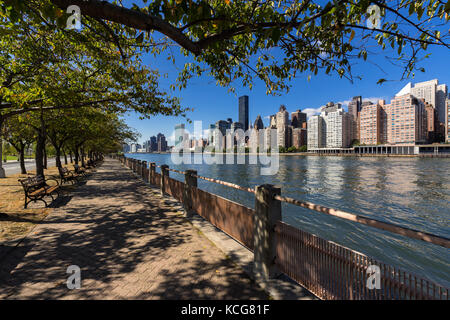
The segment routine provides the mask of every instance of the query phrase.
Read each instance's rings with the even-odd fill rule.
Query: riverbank
[[[351,153],[353,154],[335,153],[336,154],[330,153],[329,154],[323,153],[280,153],[280,157],[281,155],[288,156],[333,156],[356,157],[405,157],[412,158],[416,157],[431,158],[450,158],[450,154],[415,154],[411,155],[405,154],[359,154]]]
[[[416,157],[429,158],[450,158],[450,154],[375,154],[365,153],[361,154],[353,153],[324,153],[302,152],[294,152],[292,153],[278,153],[279,156],[329,156],[358,157],[403,157],[412,158]],[[192,152],[191,155],[202,155],[206,154],[211,155],[228,155],[231,153],[215,152],[216,153],[208,152],[202,152],[204,153],[196,152]],[[171,155],[171,152],[162,152],[158,153],[127,153],[133,155],[153,155],[151,154],[160,155]],[[255,153],[245,153],[246,156],[259,156],[265,154]],[[234,153],[235,156],[243,154]],[[266,155],[271,156],[271,153]],[[182,155],[182,153],[179,154]]]

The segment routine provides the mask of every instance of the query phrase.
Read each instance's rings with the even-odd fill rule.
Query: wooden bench
[[[95,160],[95,161],[91,159],[89,159],[84,167],[88,169],[97,167],[101,162],[101,160]]]
[[[86,176],[86,170],[78,165],[76,164],[74,164],[74,173],[80,176]]]
[[[61,184],[63,184],[65,182],[70,182],[73,184],[75,184],[75,182],[78,182],[78,175],[74,174],[75,173],[71,171],[65,167],[60,167],[62,168],[58,168],[59,173],[60,177]]]
[[[59,198],[60,194],[59,191],[60,186],[57,180],[52,178],[45,180],[43,176],[34,176],[23,179],[17,180],[22,184],[25,194],[25,203],[24,208],[27,208],[27,206],[30,202],[43,201],[46,207],[48,206],[47,203],[43,197],[50,196],[54,202],[53,194],[56,193]],[[53,180],[58,184],[52,186],[48,185],[46,181]]]

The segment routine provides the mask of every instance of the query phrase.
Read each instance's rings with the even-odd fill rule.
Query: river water
[[[267,183],[280,186],[282,195],[319,204],[353,213],[450,238],[450,159],[441,158],[363,157],[317,156],[280,156],[278,174],[268,176],[260,175],[260,164],[244,164],[186,164],[174,165],[169,154],[128,154],[125,156],[156,163],[157,165],[166,164],[171,168],[181,170],[192,169],[197,170],[199,175],[227,181],[248,187]],[[282,208],[283,221],[301,229],[368,255],[382,262],[396,266],[450,288],[450,250],[442,247],[411,239],[292,205],[283,203]],[[254,208],[254,195],[206,181],[198,180],[198,185],[202,189],[245,205]],[[184,181],[184,176],[170,172],[173,178]]]

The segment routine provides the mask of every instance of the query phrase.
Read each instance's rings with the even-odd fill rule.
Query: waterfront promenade
[[[85,185],[80,186],[39,224],[17,245],[0,245],[0,299],[268,299],[267,295],[238,267],[231,262],[222,252],[183,217],[179,204],[169,198],[162,198],[158,189],[150,188],[115,160],[105,159],[104,163],[87,181]],[[69,275],[65,272],[70,265],[78,265],[81,269],[81,289],[69,290],[65,284]]]

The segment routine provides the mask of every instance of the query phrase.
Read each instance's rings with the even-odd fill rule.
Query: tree
[[[322,70],[326,73],[334,73],[351,81],[361,75],[353,75],[352,64],[379,52],[371,50],[376,47],[395,53],[395,61],[405,68],[402,78],[412,76],[417,70],[424,71],[418,64],[430,44],[449,48],[448,21],[450,17],[450,3],[439,0],[418,1],[412,0],[389,1],[385,0],[333,0],[320,4],[318,0],[279,1],[207,0],[143,1],[143,5],[124,6],[121,1],[75,0],[0,0],[1,18],[8,23],[0,27],[3,41],[5,33],[12,39],[11,30],[19,32],[23,39],[40,38],[43,29],[51,34],[43,39],[49,54],[45,60],[73,57],[70,52],[77,52],[70,63],[44,63],[43,84],[40,80],[18,93],[25,95],[24,102],[12,95],[0,92],[0,104],[6,99],[6,109],[13,99],[16,104],[10,112],[27,112],[31,110],[99,106],[106,102],[111,110],[119,112],[129,107],[146,116],[156,113],[177,115],[183,113],[177,105],[158,89],[155,70],[144,69],[151,81],[149,97],[143,93],[149,90],[141,85],[145,76],[136,70],[128,70],[139,61],[140,48],[156,55],[174,45],[179,46],[182,54],[191,58],[179,75],[176,85],[183,89],[190,78],[208,72],[220,85],[229,87],[236,79],[241,79],[243,84],[251,88],[255,78],[265,82],[268,93],[275,94],[289,89],[288,81],[301,73],[311,76]],[[83,28],[79,31],[64,31],[69,16],[66,12],[69,5],[77,5],[81,9]],[[1,78],[8,79],[8,74],[16,74],[11,65],[14,55],[6,55],[5,59],[8,73],[0,74]],[[96,81],[98,75],[101,79],[92,90],[80,87],[75,82]],[[53,54],[52,40],[65,40],[55,47],[65,54]],[[23,63],[23,69],[32,72],[38,64]],[[376,20],[379,10],[381,25],[371,26],[365,22]],[[113,89],[106,92],[100,90],[111,83]],[[68,73],[53,80],[53,76],[67,70]],[[77,60],[81,51],[83,57],[93,58]],[[176,55],[167,51],[173,61]],[[380,79],[378,83],[383,83],[387,79]],[[125,90],[119,85],[124,82]],[[26,28],[31,23],[34,28]]]
[[[36,137],[36,135],[32,128],[26,125],[27,119],[23,117],[19,116],[15,116],[8,119],[5,124],[4,129],[3,135],[5,139],[17,152],[20,164],[22,175],[27,173],[25,165],[25,150],[32,144]]]
[[[416,65],[428,45],[438,45],[450,48],[448,28],[445,24],[449,20],[450,5],[440,0],[421,1],[409,0],[392,1],[386,0],[331,0],[322,4],[313,0],[283,1],[249,1],[211,0],[143,1],[144,5],[133,4],[126,8],[121,1],[50,0],[53,4],[65,11],[69,5],[78,5],[84,18],[83,23],[86,27],[91,27],[91,19],[114,23],[114,27],[123,26],[128,33],[147,43],[158,53],[172,44],[178,45],[184,54],[191,57],[192,63],[188,63],[180,74],[179,84],[182,88],[192,76],[208,71],[222,85],[227,86],[235,79],[240,78],[251,88],[253,76],[265,81],[269,93],[289,88],[285,80],[294,78],[297,73],[316,74],[321,68],[327,73],[333,72],[344,78],[353,79],[351,64],[356,59],[367,59],[374,44],[383,49],[390,47],[398,52],[398,60],[405,68],[404,76],[410,76],[416,69]],[[281,52],[282,57],[277,61],[269,50]],[[45,1],[34,0],[35,8],[42,8]],[[369,25],[366,21],[376,22],[378,12],[382,23]],[[136,30],[146,31],[137,36]],[[160,43],[159,50],[153,48]],[[386,79],[379,79],[381,84]]]
[[[127,46],[122,49],[121,45],[106,42],[99,38],[96,30],[87,29],[82,32],[68,32],[47,23],[40,14],[32,14],[21,17],[15,15],[11,8],[18,3],[21,8],[26,3],[14,1],[13,6],[8,6],[8,1],[0,1],[0,130],[7,118],[30,112],[41,113],[61,109],[77,109],[87,107],[103,108],[115,112],[121,113],[131,110],[138,111],[144,118],[159,113],[170,115],[184,115],[187,110],[180,107],[179,99],[170,97],[166,92],[159,90],[158,83],[159,72],[143,67],[138,50],[132,46],[136,44],[135,39]],[[38,137],[36,157],[37,174],[43,174],[42,155],[45,133],[43,130]],[[4,171],[0,165],[0,177],[4,177]],[[126,59],[120,58],[126,55]],[[0,146],[0,158],[2,152]]]

